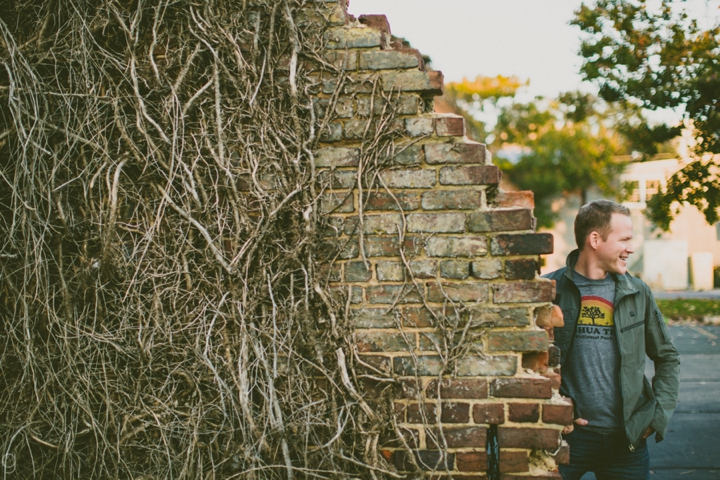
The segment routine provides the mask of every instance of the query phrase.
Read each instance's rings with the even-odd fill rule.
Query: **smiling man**
[[[582,206],[575,220],[574,231],[578,248],[567,257],[567,266],[545,276],[556,281],[557,294],[553,302],[563,310],[564,326],[555,329],[555,343],[561,350],[562,379],[561,394],[573,399],[575,412],[574,428],[568,428],[563,433],[570,446],[570,464],[559,466],[563,479],[580,479],[587,471],[593,471],[598,479],[639,480],[649,479],[649,456],[645,440],[654,433],[657,442],[662,441],[678,397],[680,363],[678,353],[670,338],[667,327],[648,286],[627,272],[628,257],[634,252],[632,244],[632,224],[629,209],[609,200],[597,200]],[[651,385],[644,373],[646,354],[655,364],[655,375]]]

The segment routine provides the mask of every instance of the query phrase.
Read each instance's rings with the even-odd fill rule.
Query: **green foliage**
[[[554,201],[566,194],[579,194],[584,204],[588,189],[597,185],[606,195],[615,193],[613,183],[622,166],[614,162],[613,157],[619,149],[618,141],[613,132],[602,124],[603,115],[598,111],[596,99],[590,95],[572,92],[560,96],[558,100],[545,107],[537,101],[524,104],[513,104],[503,109],[498,119],[496,134],[497,142],[509,143],[525,147],[527,151],[516,164],[505,161],[499,165],[507,175],[511,182],[521,189],[532,190],[535,194],[535,213],[539,226],[551,227],[557,219],[557,213],[551,208]],[[502,150],[495,155],[502,159]]]
[[[586,59],[581,71],[585,78],[598,84],[601,97],[607,101],[654,110],[665,108],[684,108],[686,117],[692,121],[697,142],[696,154],[720,153],[720,115],[718,108],[720,97],[720,25],[702,31],[684,12],[675,11],[671,0],[663,0],[655,10],[643,0],[596,0],[594,4],[581,6],[572,22],[588,34],[582,44],[580,54]],[[673,190],[668,189],[661,198],[649,204],[648,215],[658,226],[666,228],[672,220],[671,202],[700,197],[715,191],[714,179],[687,182],[684,177],[707,166],[696,165],[672,180]],[[651,156],[658,151],[656,145],[680,134],[680,127],[664,125],[650,127],[644,120],[633,124],[620,125],[619,131],[628,137],[633,148]],[[701,209],[709,222],[717,213],[707,211],[717,206],[713,198],[690,202]]]
[[[720,316],[720,301],[716,300],[696,299],[682,299],[666,300],[658,299],[657,302],[659,308],[665,319],[689,319],[698,320],[710,316]]]

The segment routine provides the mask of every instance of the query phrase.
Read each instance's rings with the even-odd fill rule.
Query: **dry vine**
[[[360,398],[343,302],[327,290],[325,275],[318,271],[324,222],[317,203],[322,191],[313,166],[313,153],[326,120],[317,117],[311,94],[317,86],[311,65],[329,68],[322,60],[322,18],[314,3],[299,0],[193,1],[100,0],[0,1],[0,223],[0,317],[0,451],[2,478],[334,478],[395,476],[376,454],[383,413]],[[388,145],[387,138],[373,146],[378,153]]]

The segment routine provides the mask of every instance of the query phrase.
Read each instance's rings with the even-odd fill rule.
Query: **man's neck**
[[[584,255],[584,251],[580,250],[577,261],[574,266],[574,270],[586,278],[593,280],[603,280],[607,275],[609,273],[602,268],[588,255]]]

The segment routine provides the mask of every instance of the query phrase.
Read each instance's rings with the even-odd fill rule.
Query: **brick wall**
[[[532,192],[503,192],[497,187],[501,174],[483,145],[466,139],[461,116],[432,114],[432,98],[442,92],[443,74],[424,68],[421,55],[393,38],[385,16],[349,17],[341,4],[327,2],[331,27],[324,33],[328,46],[325,60],[341,70],[319,78],[318,104],[328,121],[321,133],[322,147],[315,154],[315,164],[324,193],[321,207],[329,226],[327,240],[331,287],[347,292],[358,365],[366,370],[367,400],[391,393],[397,428],[379,446],[384,457],[400,471],[427,470],[433,478],[484,478],[487,467],[486,444],[488,426],[497,424],[502,478],[558,478],[553,459],[563,462],[568,450],[558,442],[562,426],[571,422],[572,406],[559,396],[558,353],[552,345],[552,327],[562,322],[561,314],[549,304],[554,295],[554,283],[538,278],[539,256],[552,252],[552,236],[534,232]],[[393,138],[384,148],[367,144],[377,138],[377,128]],[[403,389],[391,389],[380,379],[391,379]],[[378,161],[384,166],[367,175]]]

